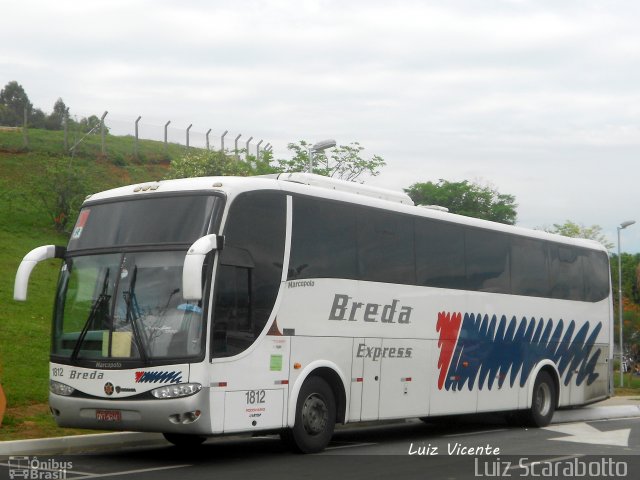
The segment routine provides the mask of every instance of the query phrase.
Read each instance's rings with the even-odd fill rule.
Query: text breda
[[[414,308],[400,305],[399,300],[395,299],[389,304],[366,303],[353,301],[350,296],[339,294],[335,294],[329,317],[329,320],[340,320],[374,322],[389,323],[409,324],[411,315]]]

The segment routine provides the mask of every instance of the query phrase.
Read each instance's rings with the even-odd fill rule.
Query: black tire
[[[202,444],[206,440],[205,436],[187,434],[167,433],[163,433],[163,435],[167,441],[178,447],[183,448],[189,448],[197,446]]]
[[[524,412],[524,416],[525,424],[532,427],[544,427],[550,424],[556,408],[556,388],[553,379],[549,373],[545,371],[541,371],[538,375],[535,382],[533,391],[531,408]]]
[[[336,415],[336,403],[332,389],[324,379],[313,375],[307,379],[302,386],[297,401],[294,427],[281,432],[281,438],[286,445],[297,453],[316,453],[322,451],[328,444],[332,437],[334,431]]]

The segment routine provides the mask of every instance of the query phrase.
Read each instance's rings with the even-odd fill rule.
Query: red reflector
[[[467,361],[463,361],[462,365],[463,367],[467,367],[469,366],[469,362]]]
[[[227,382],[214,382],[212,385],[212,386],[217,387],[227,387]]]
[[[356,377],[356,382],[361,383],[363,382],[363,377],[358,377],[357,379]]]
[[[401,381],[404,382],[410,382],[412,381],[412,377],[405,377],[407,378],[402,378]]]
[[[288,385],[289,383],[289,381],[287,380],[276,380],[275,383],[277,385]]]

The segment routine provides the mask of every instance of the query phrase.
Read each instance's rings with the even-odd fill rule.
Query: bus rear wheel
[[[189,434],[163,433],[163,435],[167,441],[178,447],[184,448],[188,448],[197,446],[203,443],[206,439],[206,437],[198,435]]]
[[[556,388],[553,379],[549,373],[545,371],[541,371],[538,375],[535,382],[533,392],[531,408],[525,412],[525,423],[530,426],[537,427],[545,427],[550,423],[556,408]]]
[[[333,434],[336,416],[336,403],[332,389],[324,379],[313,375],[305,381],[300,391],[297,402],[294,427],[282,432],[281,437],[286,444],[295,451],[301,453],[315,453],[323,450],[328,444]]]

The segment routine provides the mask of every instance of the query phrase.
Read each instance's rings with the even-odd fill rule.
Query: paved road
[[[29,478],[64,478],[55,470],[61,465],[66,467],[64,479],[107,478],[171,480],[180,479],[240,479],[244,480],[297,479],[419,479],[501,477],[525,478],[537,475],[541,478],[572,478],[571,473],[599,473],[601,478],[640,478],[640,418],[623,419],[556,424],[544,429],[529,429],[511,427],[504,423],[466,419],[454,425],[439,424],[425,425],[418,421],[390,425],[350,428],[339,431],[328,449],[321,454],[305,456],[292,454],[285,450],[277,437],[239,438],[222,438],[210,440],[200,447],[187,451],[168,446],[142,446],[93,454],[65,456],[38,456],[36,461],[51,469],[29,474]],[[0,459],[0,479],[9,477],[8,457]],[[33,463],[35,456],[29,456],[28,460]]]

